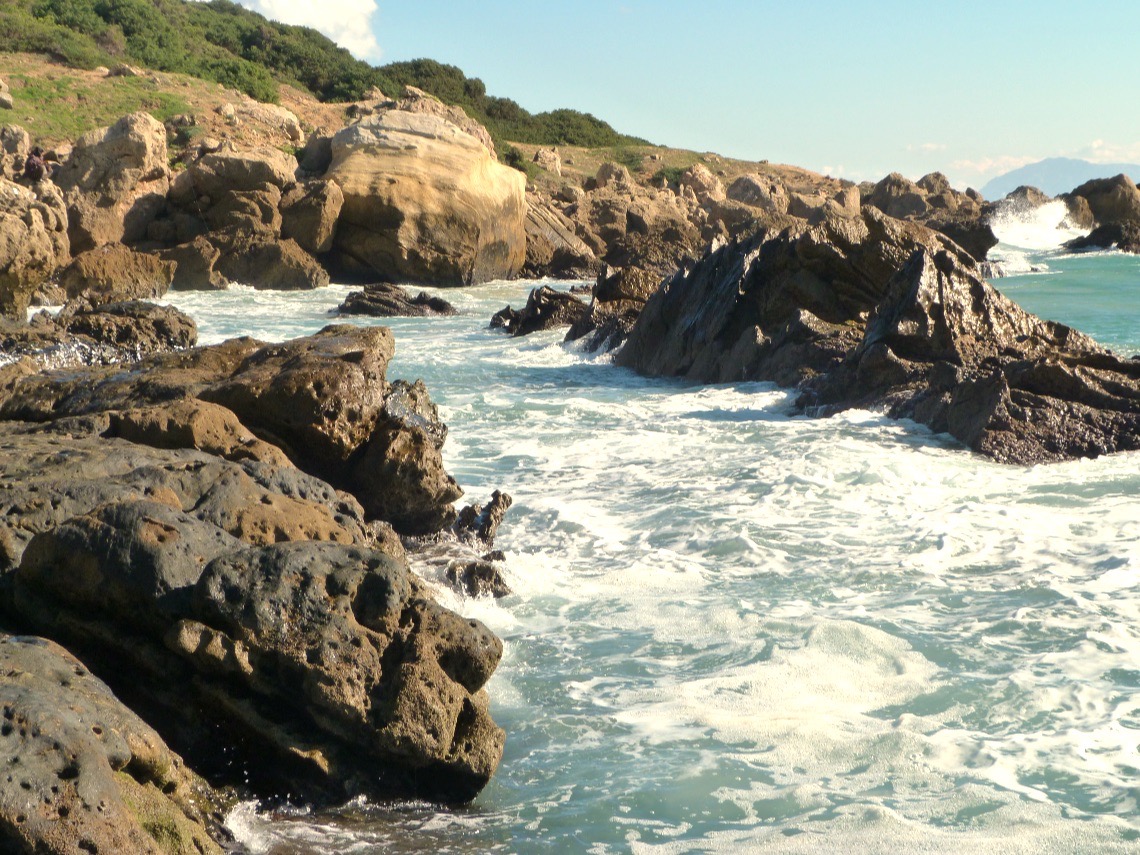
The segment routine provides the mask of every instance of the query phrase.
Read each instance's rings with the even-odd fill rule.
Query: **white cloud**
[[[1100,163],[1125,162],[1135,162],[1140,161],[1140,143],[1116,144],[1101,139],[1097,139],[1073,153],[1073,156]]]
[[[374,20],[379,7],[374,0],[288,0],[236,0],[239,4],[279,22],[310,27],[324,34],[359,58],[375,61],[381,57],[381,50],[373,31]]]
[[[945,144],[939,143],[928,142],[915,145],[916,144],[911,144],[907,145],[907,151],[910,152],[919,151],[928,153],[932,152],[943,151],[948,147]]]
[[[964,173],[976,177],[990,177],[994,175],[1001,174],[1037,161],[1042,158],[1031,155],[1001,155],[992,157],[984,157],[974,160],[967,159],[954,161],[951,166],[955,172]]]

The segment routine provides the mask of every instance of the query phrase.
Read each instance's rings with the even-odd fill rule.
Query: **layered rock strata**
[[[864,207],[861,218],[828,219],[819,225],[762,229],[747,240],[723,246],[668,281],[648,301],[617,361],[643,373],[680,376],[704,382],[766,380],[800,388],[799,409],[824,416],[851,407],[877,407],[895,418],[910,418],[952,435],[976,451],[1005,463],[1037,463],[1140,448],[1140,364],[1114,356],[1080,333],[1026,313],[980,278],[973,258],[943,236]]]

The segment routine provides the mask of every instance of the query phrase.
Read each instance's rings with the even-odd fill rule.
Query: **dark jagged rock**
[[[407,292],[401,287],[386,283],[375,283],[366,286],[364,290],[351,292],[336,310],[337,314],[362,315],[381,317],[391,317],[402,316],[413,317],[434,316],[451,316],[457,314],[457,310],[446,300],[421,292],[414,297],[409,297]]]
[[[150,726],[124,706],[86,666],[57,644],[41,638],[0,634],[0,703],[4,719],[0,734],[0,762],[8,773],[0,778],[0,835],[5,853],[137,853],[141,855],[172,855],[176,853],[222,854],[221,848],[209,837],[202,812],[211,808],[205,787]]]
[[[1121,251],[1140,255],[1140,220],[1135,221],[1117,222],[1098,226],[1085,236],[1073,239],[1065,244],[1067,249],[1076,250],[1099,249],[1117,249]]]
[[[558,291],[548,286],[541,286],[530,292],[526,305],[520,312],[514,312],[509,305],[492,317],[491,325],[494,328],[500,328],[514,336],[521,336],[562,326],[573,325],[586,316],[589,307],[580,299],[567,291]]]
[[[492,493],[491,498],[485,506],[475,504],[467,505],[460,511],[452,529],[457,539],[466,544],[489,550],[493,548],[495,536],[507,512],[513,503],[512,496],[497,490]]]
[[[466,562],[454,562],[448,566],[445,574],[448,581],[456,590],[471,597],[491,596],[497,599],[510,595],[512,591],[506,583],[497,567],[490,561],[481,560]]]
[[[649,297],[661,282],[662,277],[641,268],[628,267],[614,271],[604,268],[599,275],[593,290],[594,294],[586,315],[572,325],[566,336],[567,342],[584,340],[583,347],[592,352],[604,349],[614,349],[624,342]]]
[[[617,360],[644,373],[678,375],[708,382],[767,380],[801,388],[800,409],[825,415],[852,407],[884,408],[892,417],[912,419],[950,433],[975,450],[1005,463],[1037,463],[1140,448],[1140,366],[1112,355],[1078,332],[1027,314],[978,277],[975,262],[956,245],[921,227],[888,219],[866,208],[861,221],[829,220],[818,227],[759,232],[749,240],[714,251],[689,272],[678,274],[651,298]]]

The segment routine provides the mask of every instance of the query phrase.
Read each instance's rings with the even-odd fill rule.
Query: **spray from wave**
[[[990,225],[1000,243],[991,254],[991,259],[1000,264],[1007,276],[1035,272],[1046,272],[1049,266],[1034,256],[1060,249],[1066,242],[1087,234],[1089,230],[1076,227],[1070,218],[1068,208],[1062,200],[1055,200],[1036,206],[1008,199],[1000,203],[990,219]]]

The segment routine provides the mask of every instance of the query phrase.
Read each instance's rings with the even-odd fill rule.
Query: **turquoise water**
[[[513,340],[485,328],[492,311],[524,300],[531,283],[500,283],[444,294],[461,308],[457,318],[392,320],[398,351],[389,376],[425,379],[450,426],[447,465],[476,502],[502,487],[517,500],[498,537],[513,595],[498,602],[465,599],[439,586],[441,601],[490,625],[506,642],[504,661],[489,685],[494,715],[509,735],[502,767],[474,805],[454,812],[417,804],[352,804],[337,812],[264,814],[246,804],[229,819],[241,842],[258,853],[379,852],[1140,852],[1140,457],[1129,455],[1044,467],[1002,467],[918,426],[859,411],[820,421],[791,415],[789,393],[761,384],[703,387],[642,378],[561,345],[559,333]],[[1066,258],[1037,253],[1031,259],[1049,271],[999,281],[1001,290],[1035,311],[1082,328],[1123,353],[1140,352],[1140,258],[1109,255]],[[211,342],[239,332],[276,340],[318,329],[347,288],[312,293],[177,295]]]

